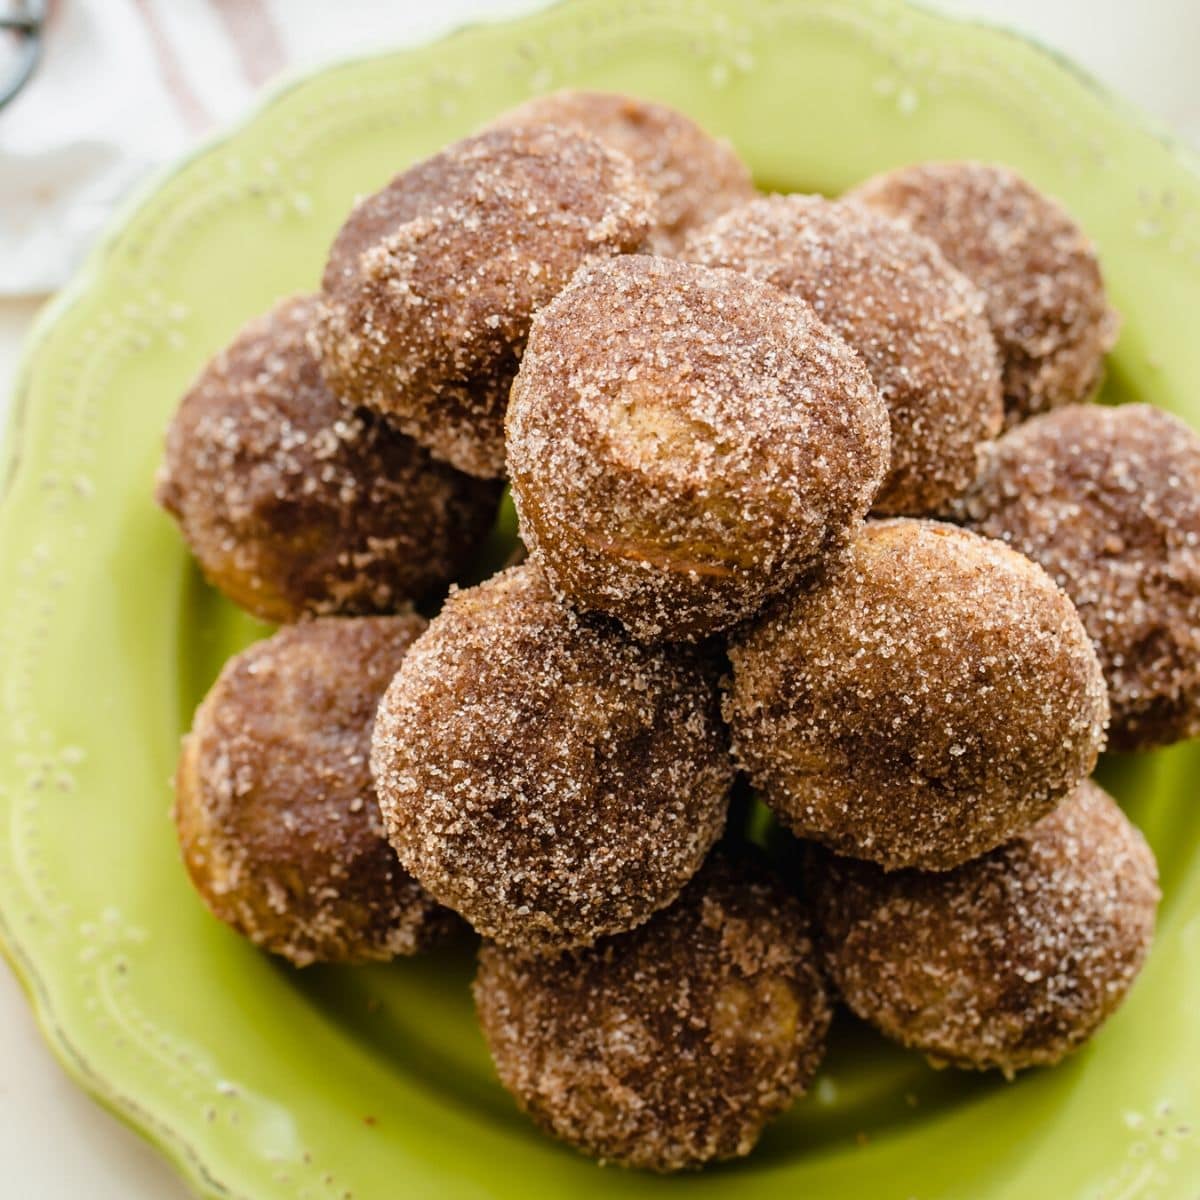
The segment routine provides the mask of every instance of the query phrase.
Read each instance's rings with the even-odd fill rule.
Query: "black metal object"
[[[6,13],[0,13],[0,36],[6,35],[16,40],[17,56],[13,69],[0,78],[0,110],[14,98],[32,77],[42,54],[46,16],[46,0],[19,0],[14,8]]]

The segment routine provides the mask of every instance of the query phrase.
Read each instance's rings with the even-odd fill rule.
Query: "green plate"
[[[224,658],[263,631],[208,590],[149,493],[165,420],[193,372],[242,322],[284,292],[314,287],[326,245],[354,197],[532,92],[574,83],[660,96],[736,142],[764,186],[836,192],[878,169],[925,158],[970,156],[1009,162],[1065,201],[1098,242],[1124,330],[1110,367],[1109,398],[1139,397],[1200,421],[1200,180],[1190,163],[1070,68],[1003,32],[948,21],[895,3],[786,0],[582,0],[509,25],[468,29],[434,46],[348,64],[290,84],[239,129],[160,180],[118,226],[39,327],[18,384],[0,517],[0,910],[5,948],[26,984],[49,1042],[82,1084],[161,1147],[202,1194],[252,1199],[661,1195],[913,1198],[1195,1198],[1200,1169],[1200,823],[1198,746],[1106,764],[1104,775],[1157,849],[1165,892],[1158,944],[1129,1002],[1089,1048],[1058,1069],[1002,1080],[934,1071],[857,1027],[841,1026],[815,1091],[770,1130],[750,1160],[675,1181],[600,1169],[529,1128],[494,1080],[468,1001],[469,954],[374,969],[291,971],[262,956],[207,916],[183,877],[168,816],[170,776],[181,731]]]

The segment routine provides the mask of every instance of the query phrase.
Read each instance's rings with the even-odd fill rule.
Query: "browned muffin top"
[[[312,614],[387,612],[443,588],[468,560],[493,522],[500,491],[495,484],[475,480],[433,460],[421,447],[368,412],[345,409],[325,386],[305,338],[317,314],[315,297],[293,297],[244,327],[229,347],[208,363],[184,398],[167,434],[165,462],[158,479],[157,500],[177,519],[207,578],[236,602],[264,620],[287,622]]]
[[[1014,429],[992,448],[981,478],[958,512],[977,531],[1003,540],[1041,564],[1073,600],[1096,647],[1107,680],[1112,713],[1109,740],[1118,749],[1148,748],[1200,735],[1200,438],[1177,418],[1145,404],[1115,407],[1071,406]]]
[[[611,625],[585,621],[553,599],[538,568],[527,563],[452,596],[407,657],[379,708],[371,761],[389,834],[405,866],[443,903],[459,912],[484,936],[544,953],[583,944],[641,923],[677,896],[722,830],[733,770],[711,675],[695,654],[638,646]]]
[[[579,271],[569,287],[538,315],[512,395],[508,421],[509,461],[523,536],[558,592],[580,608],[613,614],[639,639],[697,639],[746,617],[850,535],[868,509],[886,469],[889,437],[886,410],[858,357],[801,302],[745,275],[656,258],[636,256],[604,261]]]
[[[659,1171],[672,1171],[749,1153],[767,1121],[804,1091],[822,1055],[831,1013],[819,973],[815,970],[807,919],[798,901],[760,868],[716,855],[674,903],[639,929],[548,962],[485,944],[474,989],[477,1009],[501,1081],[538,1123],[585,1152],[604,1160]]]
[[[1052,1064],[1086,1040],[1119,1006],[1140,969],[1152,940],[1159,893],[1154,855],[1111,798],[1092,782],[1083,782],[1072,796],[1023,834],[981,858],[940,874],[906,870],[887,874],[869,863],[816,855],[811,880],[825,963],[850,1008],[889,1036],[941,1062],[969,1068],[997,1068],[1008,1074],[1023,1067]]]
[[[464,140],[412,167],[356,206],[333,243],[323,281],[326,309],[319,331],[325,377],[345,401],[387,414],[438,457],[472,474],[493,477],[504,474],[503,420],[508,393],[526,339],[532,314],[552,298],[581,264],[637,248],[648,230],[653,199],[627,159],[586,135],[552,126],[489,131]]]
[[[980,445],[1000,432],[1003,414],[998,353],[985,317],[983,295],[954,268],[931,241],[864,207],[808,195],[773,195],[760,198],[729,212],[690,239],[683,256],[703,264],[746,272],[810,303],[817,316],[859,353],[888,407],[891,427],[891,467],[874,505],[876,512],[915,515],[935,513],[946,500],[961,493],[977,474]]]
[[[376,704],[425,621],[409,613],[391,617],[317,620],[285,629],[230,659],[200,708],[184,745],[176,781],[176,818],[185,862],[194,883],[213,913],[265,948],[294,962],[383,960],[419,950],[449,927],[451,919],[403,869],[385,838],[367,762]]]
[[[756,194],[748,169],[728,142],[714,137],[682,113],[666,105],[618,93],[566,90],[533,98],[499,117],[491,127],[551,124],[583,130],[626,155],[655,194],[654,221],[646,242],[649,252],[669,256],[678,252],[689,231],[703,226],[725,210],[752,198]]]
[[[725,707],[737,756],[772,809],[796,834],[890,868],[947,869],[991,849],[1041,817],[1090,773],[1102,744],[1107,711],[1104,681],[1092,645],[1070,601],[1037,565],[998,542],[937,522],[898,519],[869,523],[846,557],[810,588],[794,591],[736,637],[729,651],[733,670]]]
[[[950,261],[984,292],[988,317],[1001,355],[1007,416],[1010,425],[1041,411],[1088,398],[1103,377],[1103,358],[1115,340],[1119,322],[1108,306],[1095,249],[1076,223],[1059,204],[1004,167],[970,162],[946,162],[912,165],[875,177],[852,191],[849,197],[893,215],[936,242]]]

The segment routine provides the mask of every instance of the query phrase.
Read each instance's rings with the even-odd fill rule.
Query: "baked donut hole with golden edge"
[[[490,130],[457,143],[409,169],[355,207],[333,243],[323,277],[324,315],[317,332],[325,378],[344,401],[383,413],[437,457],[473,475],[498,478],[505,473],[503,415],[534,312],[554,297],[582,264],[637,249],[650,226],[653,198],[627,158],[587,135],[553,126]]]
[[[860,1017],[901,1043],[924,1053],[938,1065],[1000,1070],[1007,1075],[1032,1066],[1054,1064],[1091,1037],[1122,1003],[1141,968],[1152,942],[1159,891],[1153,853],[1113,800],[1091,781],[1084,781],[1069,798],[1027,830],[987,855],[940,874],[908,870],[886,873],[869,863],[814,852],[805,885],[813,898],[824,962],[844,1001]]]
[[[683,113],[657,102],[618,93],[578,90],[565,90],[530,99],[490,123],[491,128],[548,124],[580,129],[627,156],[655,196],[653,220],[644,248],[650,253],[671,257],[678,255],[688,234],[728,209],[752,199],[756,194],[749,170],[729,143],[708,133]]]
[[[231,659],[200,706],[183,746],[176,777],[175,819],[188,875],[212,913],[260,946],[301,966],[316,962],[368,963],[415,953],[441,938],[456,922],[402,868],[384,834],[367,762],[376,703],[425,622],[414,613],[388,617],[320,619],[283,629]]]
[[[492,945],[483,946],[474,991],[477,1010],[500,1080],[541,1127],[600,1160],[666,1173],[749,1154],[766,1123],[804,1092],[820,1061],[831,1014],[802,905],[757,861],[721,852],[716,852],[675,903],[636,930],[548,961]]]
[[[1176,417],[1146,404],[1116,406],[1074,405],[1034,419],[1014,429],[989,450],[985,468],[969,494],[954,509],[955,515],[980,533],[1000,539],[1041,564],[1073,600],[1097,650],[1107,682],[1112,716],[1108,740],[1113,749],[1139,751],[1200,735],[1200,437]]]
[[[768,195],[730,211],[688,240],[683,257],[711,266],[732,268],[760,278],[809,303],[820,318],[859,353],[887,406],[891,425],[891,468],[872,507],[877,514],[918,515],[936,514],[948,500],[962,493],[979,471],[981,447],[1001,432],[1003,409],[997,348],[984,315],[984,296],[944,258],[935,243],[863,206],[806,195]]]
[[[388,833],[403,863],[440,901],[463,916],[482,935],[519,948],[552,953],[632,928],[672,901],[697,869],[723,829],[733,772],[711,664],[689,648],[647,647],[631,641],[614,623],[585,619],[555,600],[535,563],[505,571],[477,587],[455,592],[407,656],[379,707],[371,761]]]
[[[888,214],[936,243],[950,262],[985,294],[989,322],[1000,352],[1007,424],[1012,425],[1034,414],[1090,398],[1102,381],[1105,355],[1114,345],[1120,321],[1108,305],[1096,249],[1064,207],[1006,167],[974,162],[932,162],[900,168],[870,179],[847,194],[849,198]]]
[[[250,323],[204,368],[183,399],[167,431],[165,460],[158,477],[156,499],[175,519],[208,581],[261,620],[284,623],[315,615],[387,613],[437,594],[467,566],[496,518],[500,485],[472,478],[432,459],[427,451],[371,413],[345,408],[325,385],[307,340],[319,306],[313,297],[293,297]]]
[[[887,470],[889,438],[887,411],[858,356],[802,303],[771,286],[734,272],[644,256],[629,256],[586,267],[536,318],[510,402],[507,424],[512,490],[523,538],[557,594],[581,610],[613,615],[640,641],[699,640],[742,621],[854,535]]]
[[[1069,599],[1036,564],[996,541],[939,522],[892,519],[868,523],[843,560],[830,564],[819,580],[790,594],[737,633],[730,646],[731,673],[724,708],[738,759],[768,806],[796,835],[890,868],[948,869],[992,849],[1046,814],[1091,772],[1103,742],[1108,710],[1103,674],[1086,631]]]

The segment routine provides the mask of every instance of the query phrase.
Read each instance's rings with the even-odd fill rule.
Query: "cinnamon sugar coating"
[[[498,485],[470,478],[432,459],[421,447],[371,414],[344,408],[325,386],[305,338],[317,314],[315,297],[292,297],[244,327],[231,344],[205,367],[182,401],[167,433],[165,459],[157,484],[157,500],[176,518],[207,579],[235,602],[266,621],[289,622],[313,614],[388,612],[442,589],[469,560],[492,524],[499,498]]]
[[[988,317],[1000,352],[1007,419],[1010,426],[1036,413],[1089,398],[1102,380],[1104,356],[1115,341],[1120,321],[1108,306],[1095,247],[1060,204],[1005,167],[971,162],[933,162],[900,168],[869,180],[848,193],[851,199],[886,212],[937,243],[949,261],[984,292]]]
[[[1140,834],[1103,789],[1085,780],[1067,800],[1025,832],[981,858],[937,875],[909,870],[887,874],[871,864],[814,853],[809,878],[825,965],[849,1008],[890,1037],[924,1053],[938,1064],[1011,1073],[1030,1066],[1053,1064],[1087,1040],[1121,1004],[1141,968],[1152,941],[1159,893],[1154,856]]]
[[[968,486],[979,469],[979,448],[1001,431],[1003,411],[997,350],[984,314],[984,296],[954,268],[931,241],[862,206],[809,195],[764,196],[727,213],[689,240],[683,256],[695,262],[746,272],[810,303],[817,316],[859,353],[888,407],[891,429],[891,467],[873,507],[879,513],[917,515],[933,513]]]
[[[748,169],[729,143],[709,134],[687,116],[663,104],[618,93],[566,90],[533,98],[499,117],[491,127],[551,124],[580,129],[626,155],[655,194],[654,220],[645,245],[649,252],[666,256],[678,254],[688,233],[704,225],[724,211],[756,195]]]
[[[615,615],[638,640],[695,640],[745,618],[851,536],[869,507],[886,470],[889,438],[886,408],[857,356],[799,301],[740,273],[634,255],[583,268],[564,291],[537,316],[511,399],[507,426],[512,487],[523,536],[556,592],[581,609]]]
[[[666,1173],[750,1153],[765,1124],[807,1088],[822,1055],[831,1015],[802,907],[757,861],[736,861],[716,853],[673,905],[636,930],[549,961],[484,944],[474,990],[477,1009],[501,1082],[539,1125],[586,1153],[607,1161]]]
[[[1095,645],[1106,676],[1112,713],[1109,741],[1117,749],[1145,749],[1200,735],[1200,438],[1178,418],[1142,404],[1109,408],[1093,405],[1070,406],[1014,429],[993,447],[980,480],[959,507],[961,516],[977,531],[1001,539],[1041,564],[1072,598]]]
[[[414,613],[388,617],[316,620],[284,629],[229,660],[196,714],[191,733],[185,739],[177,772],[175,816],[185,864],[194,884],[211,912],[259,945],[301,966],[314,962],[364,962],[415,953],[445,933],[454,921],[402,868],[386,839],[369,773],[368,754],[376,703],[425,622]]]
[[[1103,741],[1108,706],[1100,666],[1077,612],[1040,567],[998,542],[936,522],[897,519],[869,523],[846,556],[812,586],[792,593],[734,638],[730,651],[732,676],[724,704],[737,756],[765,801],[793,832],[850,855],[896,868],[947,869],[996,847],[1046,813],[1091,772]]]
[[[335,239],[323,277],[324,315],[317,332],[326,380],[345,401],[383,413],[442,460],[479,477],[504,475],[503,414],[533,313],[557,293],[581,264],[638,248],[649,228],[653,199],[627,159],[586,135],[550,126],[489,131],[457,143],[397,176],[387,187],[358,203]]]
[[[443,903],[458,912],[487,938],[540,952],[555,952],[635,927],[676,897],[722,831],[733,772],[712,674],[696,653],[648,648],[630,641],[614,625],[582,619],[554,599],[534,563],[504,571],[478,587],[455,592],[404,661],[379,708],[372,750],[372,766],[389,835],[405,866]]]

